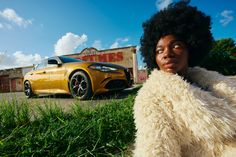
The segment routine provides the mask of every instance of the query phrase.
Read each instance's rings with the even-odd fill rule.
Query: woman
[[[152,157],[156,156],[165,157],[203,157],[236,156],[236,141],[235,137],[236,123],[236,83],[220,74],[216,72],[207,70],[196,66],[200,64],[205,55],[209,52],[213,38],[210,29],[210,18],[196,8],[190,6],[185,2],[179,2],[168,6],[167,8],[159,12],[153,16],[143,25],[144,33],[141,39],[141,52],[149,70],[152,70],[148,80],[144,83],[135,100],[134,111],[135,124],[137,130],[135,144],[134,156],[139,157]]]

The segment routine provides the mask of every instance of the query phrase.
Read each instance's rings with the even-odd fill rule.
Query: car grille
[[[116,90],[123,89],[127,87],[127,84],[125,80],[113,80],[109,81],[106,85],[105,88],[111,90]]]

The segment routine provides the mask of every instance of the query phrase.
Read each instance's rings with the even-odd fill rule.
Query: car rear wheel
[[[83,72],[81,71],[77,71],[79,72],[74,73],[70,80],[70,83],[69,81],[71,95],[75,98],[77,98],[81,100],[91,99],[92,95],[92,91],[90,78]]]
[[[24,86],[24,92],[27,98],[30,98],[34,96],[35,95],[32,90],[31,85],[29,81],[25,81]]]

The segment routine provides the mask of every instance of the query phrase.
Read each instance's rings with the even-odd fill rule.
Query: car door
[[[43,93],[47,93],[48,89],[48,86],[49,76],[46,72],[46,66],[47,60],[43,60],[41,63],[36,66],[34,70],[30,73],[31,77],[31,85],[34,91],[35,90],[37,92]]]
[[[49,58],[48,60],[47,67],[48,67],[46,72],[49,74],[50,84],[50,89],[52,93],[64,93],[63,89],[62,89],[65,78],[65,74],[66,72],[65,68],[58,58]]]

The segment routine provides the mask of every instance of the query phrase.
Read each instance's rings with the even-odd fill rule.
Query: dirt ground
[[[91,107],[111,101],[111,99],[121,99],[126,98],[129,94],[137,91],[139,87],[140,86],[134,86],[134,87],[126,89],[122,91],[118,92],[110,92],[96,96],[94,96],[92,100],[89,100],[81,101],[73,98],[69,95],[40,95],[39,97],[27,99],[24,94],[23,92],[7,93],[0,93],[0,100],[1,102],[6,101],[15,101],[15,100],[20,103],[21,102],[28,102],[29,105],[33,107],[38,105],[42,106],[46,104],[50,104],[54,105],[54,104],[60,107],[65,111],[70,111],[70,110],[75,104],[79,104],[82,106],[87,107],[87,106]]]

